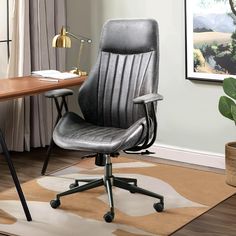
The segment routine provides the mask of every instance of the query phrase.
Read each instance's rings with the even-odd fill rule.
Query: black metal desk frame
[[[60,81],[58,83],[52,82],[48,82],[42,81],[35,77],[29,76],[22,76],[24,77],[19,77],[4,79],[0,80],[0,101],[2,101],[27,96],[33,95],[52,90],[68,87],[81,85],[85,81],[87,77],[85,76],[77,77],[72,79]],[[0,144],[2,148],[3,153],[9,169],[16,188],[18,194],[25,214],[27,221],[33,221],[25,198],[16,172],[11,158],[8,150],[1,128],[0,130]]]

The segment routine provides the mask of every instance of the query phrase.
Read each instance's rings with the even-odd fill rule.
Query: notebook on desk
[[[77,77],[79,77],[79,75],[67,72],[62,72],[55,70],[41,70],[39,71],[33,71],[32,74],[34,76],[38,76],[46,78],[53,78],[61,80],[69,79]]]

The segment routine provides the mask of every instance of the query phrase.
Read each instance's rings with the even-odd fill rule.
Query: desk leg
[[[21,188],[21,186],[16,173],[14,166],[7,148],[3,135],[1,129],[0,130],[0,142],[4,156],[6,160],[10,171],[16,188],[21,202],[23,208],[27,219],[27,221],[32,221],[32,218],[27,205],[23,192]]]
[[[45,174],[49,161],[52,149],[54,145],[54,142],[52,137],[50,143],[50,144],[47,150],[46,158],[45,159],[41,173],[42,175],[46,175]]]
[[[62,100],[60,105],[57,97],[54,97],[54,99],[56,107],[58,113],[56,121],[54,127],[54,129],[56,125],[62,116],[63,107],[65,107],[65,111],[68,112],[68,108],[65,98],[65,96],[62,96]],[[45,175],[45,171],[46,172],[50,157],[52,149],[55,144],[53,140],[53,138],[51,138],[50,143],[50,144],[47,150],[47,154],[45,159],[41,173],[43,175]]]

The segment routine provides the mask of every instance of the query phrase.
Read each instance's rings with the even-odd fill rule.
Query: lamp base
[[[76,74],[80,76],[87,76],[87,72],[79,70],[80,69],[76,68],[72,70],[71,69],[70,73]]]

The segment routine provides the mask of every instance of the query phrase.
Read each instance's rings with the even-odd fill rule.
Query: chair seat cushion
[[[140,119],[127,129],[124,129],[112,127],[105,127],[92,124],[87,122],[79,116],[72,112],[68,112],[61,118],[54,130],[53,135],[54,142],[59,146],[66,149],[89,151],[99,153],[112,153],[130,148],[138,144],[142,141],[143,132],[145,124],[145,119]]]

